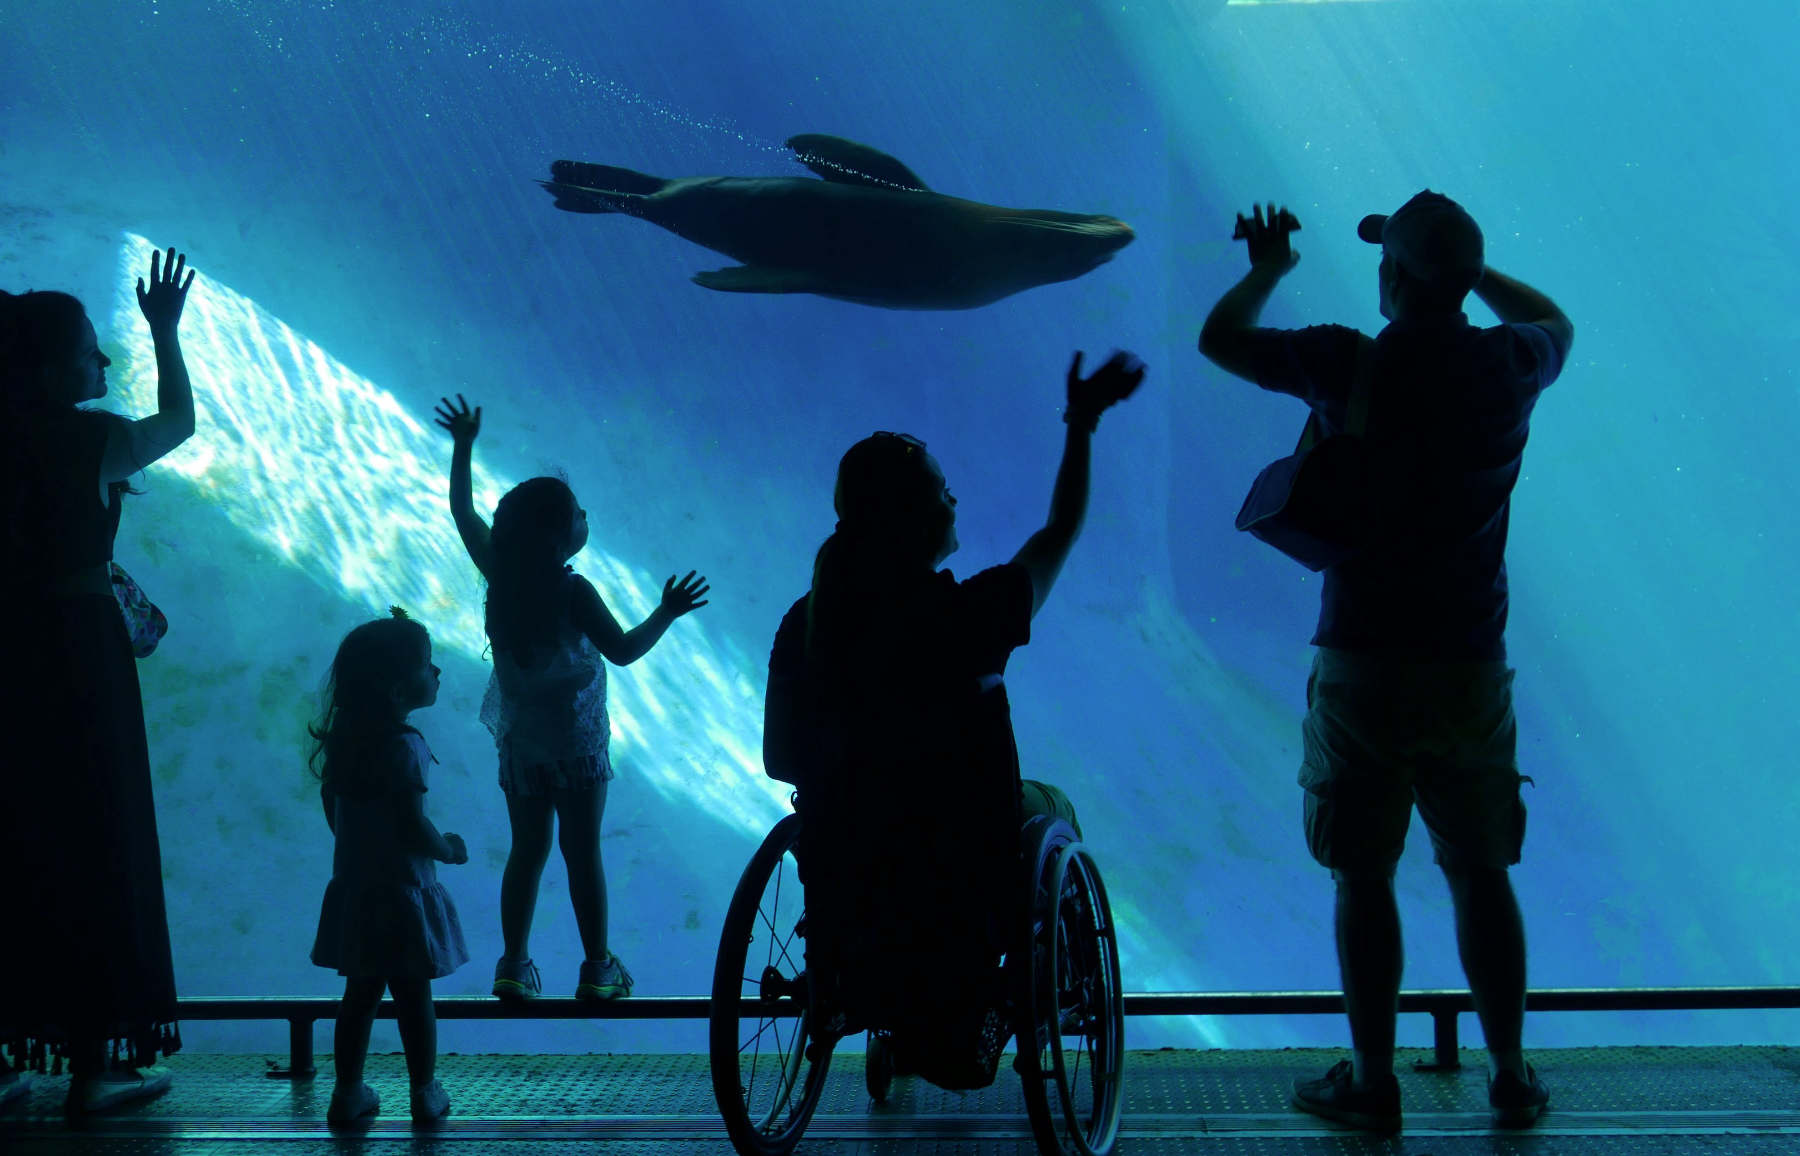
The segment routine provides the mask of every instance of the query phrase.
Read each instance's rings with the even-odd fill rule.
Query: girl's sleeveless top
[[[567,575],[555,642],[548,652],[537,651],[530,666],[521,666],[510,652],[494,651],[494,668],[481,708],[481,718],[502,749],[507,749],[515,766],[531,766],[606,754],[610,737],[610,723],[606,707],[607,676],[604,659],[584,633],[577,629],[570,615],[575,574]]]

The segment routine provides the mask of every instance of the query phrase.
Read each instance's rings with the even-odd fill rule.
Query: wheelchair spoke
[[[756,1031],[751,1034],[749,1038],[741,1043],[738,1049],[740,1053],[757,1044],[766,1035],[772,1032],[776,1033],[777,1044],[779,1048],[779,1040],[778,1021],[771,1018],[763,1021]]]
[[[735,1148],[746,1156],[784,1156],[792,1150],[814,1109],[823,1086],[835,1038],[814,1039],[808,1007],[810,988],[802,953],[805,937],[805,892],[788,882],[794,852],[798,839],[798,816],[788,816],[777,823],[745,868],[728,909],[714,972],[709,1042],[714,1094]]]
[[[775,896],[773,904],[767,909],[759,903],[757,915],[770,934],[770,946],[777,948],[781,961],[797,973],[800,969],[793,959],[789,949],[794,937],[791,933],[784,935],[777,923],[781,901],[781,879],[785,871],[785,860],[777,865],[775,876]],[[768,962],[773,963],[776,952],[771,954]]]

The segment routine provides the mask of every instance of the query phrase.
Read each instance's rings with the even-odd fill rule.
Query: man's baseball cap
[[[1363,241],[1381,245],[1408,274],[1428,284],[1451,291],[1468,291],[1479,281],[1484,268],[1484,243],[1482,233],[1473,218],[1454,200],[1429,190],[1420,192],[1392,214],[1370,214],[1362,219],[1356,232]]]

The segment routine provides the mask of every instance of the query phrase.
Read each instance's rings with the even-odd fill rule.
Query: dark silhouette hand
[[[1299,255],[1291,251],[1289,234],[1300,229],[1300,224],[1284,205],[1278,209],[1272,201],[1267,207],[1266,219],[1263,206],[1253,206],[1253,215],[1248,218],[1238,214],[1233,239],[1247,239],[1249,256],[1252,267],[1268,266],[1279,272],[1286,272],[1298,263]]]
[[[1130,396],[1140,385],[1146,373],[1146,366],[1134,355],[1125,351],[1114,351],[1106,362],[1085,380],[1080,375],[1083,353],[1076,350],[1067,374],[1068,409],[1070,413],[1095,420],[1108,408]]]
[[[459,834],[445,832],[442,836],[451,848],[451,857],[446,861],[452,865],[466,864],[469,860],[466,844]]]
[[[185,267],[185,254],[179,254],[170,246],[165,264],[161,251],[152,251],[149,289],[141,276],[137,281],[136,290],[140,308],[153,333],[174,331],[180,320],[188,290],[194,278],[194,271]]]
[[[473,443],[479,433],[481,417],[481,407],[475,407],[472,412],[459,392],[456,404],[452,404],[448,398],[442,398],[440,405],[433,409],[437,416],[435,424],[447,430],[457,445]]]
[[[707,604],[703,597],[711,590],[703,576],[697,578],[695,570],[690,572],[678,582],[672,575],[665,584],[660,608],[674,617],[679,617]]]

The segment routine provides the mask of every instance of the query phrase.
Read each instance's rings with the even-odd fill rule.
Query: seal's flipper
[[[627,211],[630,201],[658,193],[668,184],[667,180],[625,168],[559,159],[552,164],[552,180],[538,182],[556,197],[555,207],[573,212],[596,213]]]
[[[694,274],[692,279],[695,283],[712,290],[727,292],[778,294],[796,293],[820,293],[826,290],[827,282],[815,273],[799,270],[770,267],[748,266],[735,266]]]
[[[785,142],[800,162],[827,181],[926,192],[931,191],[914,173],[894,157],[862,144],[826,134],[801,134]]]

